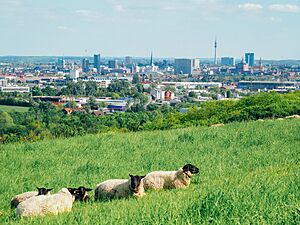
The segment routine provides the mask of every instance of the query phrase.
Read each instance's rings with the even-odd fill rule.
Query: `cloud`
[[[95,20],[100,18],[101,16],[101,14],[95,11],[91,10],[83,9],[79,9],[81,10],[76,10],[75,13],[83,19],[89,21]]]
[[[240,4],[239,3],[238,8],[246,11],[259,11],[263,9],[262,5],[258,4],[248,3],[244,3],[246,4]]]
[[[273,5],[269,5],[268,9],[272,11],[280,12],[295,13],[300,12],[300,7],[298,5],[284,4],[271,4]]]
[[[115,4],[113,8],[114,8],[115,11],[120,12],[125,12],[126,11],[122,5],[120,4]]]

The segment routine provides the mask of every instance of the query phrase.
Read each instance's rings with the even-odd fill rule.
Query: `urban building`
[[[192,59],[175,59],[175,74],[192,74],[193,70],[193,67],[194,63]]]
[[[243,57],[242,60],[242,61],[236,65],[236,72],[239,73],[244,73],[249,71],[249,66],[245,61]]]
[[[245,53],[245,60],[248,65],[252,67],[254,66],[254,59],[255,61],[254,57],[254,53]]]
[[[86,73],[89,72],[89,60],[86,58],[85,57],[82,61],[82,71]]]
[[[239,81],[238,86],[238,88],[243,89],[252,90],[254,91],[267,89],[265,90],[271,90],[283,87],[287,88],[288,87],[293,87],[296,89],[300,87],[300,82],[296,82],[286,81],[283,82],[279,81]]]
[[[98,74],[102,73],[101,72],[101,55],[99,54],[95,54],[94,57],[94,69],[96,69]]]
[[[65,60],[62,58],[60,58],[58,59],[56,64],[58,69],[65,69]]]
[[[115,60],[109,60],[108,63],[108,68],[109,68],[113,69],[118,68],[118,60],[114,59]]]
[[[200,59],[193,59],[193,69],[195,70],[199,70],[200,68]]]
[[[133,63],[133,61],[132,57],[128,56],[126,56],[125,59],[125,66],[131,66]]]
[[[74,69],[76,70],[71,70],[70,73],[70,79],[75,80],[77,80],[79,77],[79,70]]]
[[[235,58],[233,57],[221,57],[221,65],[224,66],[235,66]]]

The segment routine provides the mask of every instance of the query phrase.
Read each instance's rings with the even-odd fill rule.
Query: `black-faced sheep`
[[[39,191],[33,191],[27,192],[20,194],[17,195],[11,199],[11,208],[15,208],[19,205],[18,204],[26,200],[35,196],[42,195],[48,195],[52,189],[42,188],[44,187],[40,188],[37,187],[37,190]]]
[[[95,191],[95,200],[106,199],[119,198],[132,196],[137,197],[141,197],[145,195],[143,185],[143,181],[142,181],[145,176],[134,176],[130,174],[129,173],[130,179],[113,179],[105,181],[97,185]]]
[[[71,189],[63,188],[57,193],[52,195],[42,195],[33,197],[26,200],[22,202],[17,206],[16,213],[19,216],[25,217],[38,216],[43,216],[47,214],[56,214],[64,212],[68,212],[71,211],[75,197],[74,189],[70,188]]]
[[[186,188],[188,187],[190,183],[190,179],[193,174],[195,174],[199,173],[199,169],[195,166],[191,164],[188,164],[176,171],[155,171],[148,174],[146,176],[143,181],[145,190],[152,189],[156,190],[165,189],[182,188]]]

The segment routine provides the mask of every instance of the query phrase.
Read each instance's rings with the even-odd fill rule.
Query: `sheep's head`
[[[81,201],[85,201],[85,202],[89,200],[90,198],[87,192],[91,191],[93,189],[87,188],[83,187],[85,186],[80,186],[80,187],[76,189],[75,194],[75,200]]]
[[[134,194],[137,194],[138,193],[141,186],[142,185],[143,185],[142,179],[146,176],[134,176],[130,174],[129,173],[130,179],[130,190],[134,192]]]
[[[43,187],[41,188],[37,187],[38,193],[38,195],[46,195],[54,188],[48,189]]]
[[[195,166],[191,164],[187,164],[182,168],[184,173],[185,173],[190,177],[193,175],[191,174],[195,174],[199,173],[199,168],[198,168]]]

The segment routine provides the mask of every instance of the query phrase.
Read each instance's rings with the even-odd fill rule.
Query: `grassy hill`
[[[127,133],[111,133],[72,138],[29,143],[2,145],[0,152],[1,177],[0,182],[0,224],[211,224],[300,224],[300,120],[270,121],[261,122],[235,123],[217,128],[200,127],[166,131]],[[10,198],[16,194],[35,189],[36,186],[55,187],[53,193],[64,187],[83,185],[94,188],[96,184],[111,178],[127,178],[129,173],[142,175],[154,170],[175,170],[187,163],[196,164],[200,169],[200,174],[193,177],[191,185],[187,190],[174,190],[155,192],[148,192],[144,198],[136,200],[132,198],[107,202],[81,204],[76,202],[71,213],[54,216],[48,216],[44,218],[22,219],[16,218],[15,211],[10,209]]]

